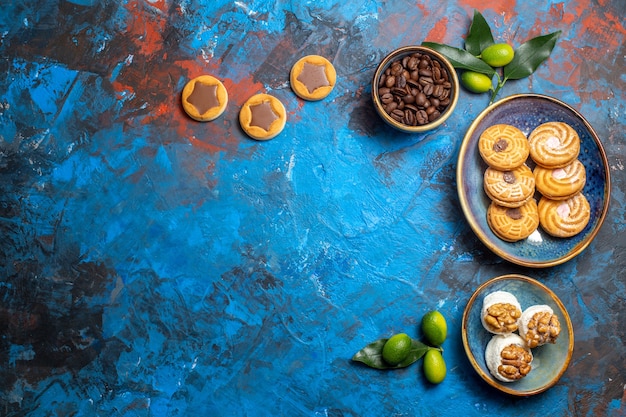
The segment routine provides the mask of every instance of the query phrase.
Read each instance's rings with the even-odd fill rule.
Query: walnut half
[[[481,312],[481,321],[486,330],[492,333],[499,334],[503,334],[515,332],[518,328],[518,321],[522,315],[521,307],[516,297],[510,293],[503,291],[497,291],[486,296],[483,301],[483,306]]]
[[[485,352],[485,357],[487,366],[492,375],[497,379],[504,382],[511,382],[519,380],[523,378],[531,372],[533,357],[531,350],[526,345],[524,340],[517,334],[511,333],[504,335],[494,335],[488,343]]]
[[[501,355],[502,362],[498,369],[498,371],[501,375],[510,380],[518,380],[526,376],[530,372],[532,368],[531,364],[532,360],[532,356],[528,350],[520,346],[513,344],[507,346],[502,350]]]
[[[561,326],[558,318],[550,307],[546,305],[538,305],[527,308],[522,315],[520,322],[520,334],[525,340],[527,344],[531,349],[548,343],[555,343],[561,331]]]
[[[486,324],[488,324],[492,331],[496,333],[508,333],[516,331],[518,328],[518,320],[521,316],[521,311],[514,305],[506,303],[502,304],[498,303],[491,306],[487,309],[487,314],[484,318]]]

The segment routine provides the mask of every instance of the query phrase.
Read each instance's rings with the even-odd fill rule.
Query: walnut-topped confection
[[[519,332],[529,347],[534,348],[549,343],[555,343],[561,331],[561,326],[558,318],[550,307],[546,305],[536,305],[528,308],[524,311],[520,320],[520,325]]]
[[[508,379],[515,380],[521,379],[529,373],[531,369],[532,356],[529,351],[515,344],[512,344],[505,347],[500,354],[502,360],[500,366],[498,366],[498,373]]]
[[[486,330],[495,334],[505,334],[515,332],[518,328],[518,321],[522,313],[520,304],[513,294],[503,291],[497,291],[487,295],[484,299],[481,314],[481,321]]]
[[[486,362],[489,369],[493,376],[499,380],[505,382],[512,382],[523,378],[530,373],[532,366],[533,355],[528,347],[520,336],[516,334],[509,334],[507,335],[495,335],[489,342],[486,349]]]

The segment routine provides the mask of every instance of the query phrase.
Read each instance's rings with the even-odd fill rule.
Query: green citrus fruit
[[[385,343],[383,347],[382,354],[383,359],[390,365],[396,365],[406,359],[410,351],[412,342],[411,337],[404,333],[399,333],[389,338]]]
[[[435,310],[433,310],[423,316],[421,324],[423,333],[427,341],[434,346],[441,346],[447,337],[447,324],[445,319],[441,313]]]
[[[484,93],[492,89],[492,80],[487,75],[480,73],[472,71],[466,71],[461,74],[461,83],[470,91],[476,93]]]
[[[426,353],[424,357],[423,367],[424,375],[428,381],[434,384],[438,384],[442,382],[446,376],[446,365],[442,355],[440,351],[436,349],[429,349]]]
[[[491,66],[495,68],[504,66],[508,64],[513,60],[514,56],[514,51],[512,47],[508,44],[504,43],[494,44],[484,49],[481,54],[480,58],[486,63]]]

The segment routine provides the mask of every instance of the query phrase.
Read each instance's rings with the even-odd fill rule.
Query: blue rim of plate
[[[566,262],[581,253],[594,239],[603,223],[609,208],[611,183],[608,160],[600,139],[592,127],[579,112],[556,98],[535,94],[519,94],[504,98],[483,110],[470,126],[461,144],[457,166],[457,190],[463,212],[471,228],[476,235],[493,253],[510,262],[527,267],[540,268],[553,266]],[[487,223],[486,214],[490,201],[483,189],[483,175],[487,166],[482,159],[478,151],[478,140],[483,130],[492,125],[499,123],[509,124],[518,128],[527,135],[537,126],[548,121],[561,121],[569,124],[577,131],[581,140],[581,150],[578,158],[586,168],[587,181],[582,192],[587,198],[591,207],[591,217],[589,223],[581,233],[569,238],[557,238],[549,235],[539,228],[532,239],[526,239],[516,242],[507,242],[499,238],[492,232]]]
[[[568,312],[556,294],[545,285],[532,278],[517,274],[508,274],[493,278],[479,286],[471,296],[464,310],[462,321],[462,338],[465,352],[472,366],[482,379],[494,388],[511,395],[525,397],[541,393],[554,386],[565,372],[572,358],[574,346],[574,336],[573,327]],[[480,318],[482,302],[485,295],[499,290],[509,292],[516,296],[524,310],[534,304],[545,304],[551,307],[561,323],[561,332],[555,344],[549,344],[532,349],[533,357],[533,369],[526,377],[518,381],[506,383],[498,380],[492,376],[487,366],[484,354],[487,343],[493,335],[483,328]]]

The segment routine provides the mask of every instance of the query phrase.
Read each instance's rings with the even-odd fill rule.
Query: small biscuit
[[[509,171],[502,171],[489,167],[486,170],[484,174],[484,189],[487,196],[501,206],[510,207],[519,207],[534,196],[535,188],[535,179],[533,173],[527,165],[524,164],[519,167],[513,169]]]
[[[215,119],[221,115],[225,110],[228,102],[228,93],[222,82],[210,75],[202,75],[191,80],[186,84],[182,92],[182,104],[185,111],[190,117],[198,121],[210,121]]]
[[[578,159],[563,168],[545,168],[537,165],[533,172],[536,182],[536,189],[544,196],[556,200],[561,200],[566,199],[582,191],[586,182],[586,171],[584,165]]]
[[[518,241],[526,238],[536,230],[539,224],[539,220],[536,201],[533,197],[520,207],[516,208],[510,208],[504,207],[492,202],[488,208],[487,213],[487,222],[492,231],[501,239],[510,242]]]
[[[554,200],[543,197],[539,200],[538,208],[540,223],[541,227],[549,234],[555,237],[569,237],[574,236],[582,231],[587,225],[590,219],[590,205],[587,199],[581,192],[566,200]]]
[[[526,137],[522,131],[511,125],[505,124],[496,124],[488,128],[480,135],[478,144],[480,154],[487,165],[496,169],[503,170],[511,170],[525,163],[529,155],[529,145]]]
[[[284,106],[280,100],[275,97],[268,94],[258,94],[249,98],[242,107],[239,114],[239,119],[242,129],[251,137],[257,140],[268,140],[273,138],[279,134],[283,129],[286,123],[286,111]]]
[[[292,90],[300,97],[306,100],[313,101],[321,100],[330,94],[334,87],[336,82],[336,72],[334,67],[326,58],[316,55],[308,55],[297,61],[293,66],[290,72],[290,82]]]
[[[569,125],[563,122],[548,122],[540,125],[531,132],[528,138],[530,149],[530,155],[534,162],[538,165],[549,168],[558,168],[563,167],[569,164],[578,157],[580,150],[580,138],[576,131]]]

